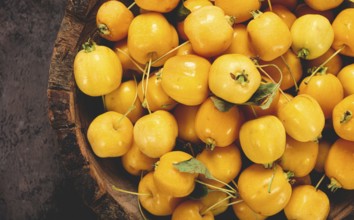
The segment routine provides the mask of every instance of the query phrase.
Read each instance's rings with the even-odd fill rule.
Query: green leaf
[[[229,109],[233,107],[235,104],[228,102],[220,98],[215,96],[212,96],[210,97],[213,102],[214,106],[221,112],[225,112],[229,111]]]
[[[256,105],[261,107],[261,109],[265,109],[269,108],[270,104],[271,104],[278,89],[280,85],[279,83],[264,83],[266,84],[261,84],[257,90],[247,102],[243,104],[250,105]]]
[[[194,173],[203,174],[206,178],[210,179],[214,179],[214,178],[204,164],[195,158],[192,158],[185,161],[182,161],[174,164],[174,167],[178,169],[181,172]]]

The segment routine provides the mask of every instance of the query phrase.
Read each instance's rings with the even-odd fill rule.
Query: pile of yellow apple
[[[96,15],[97,31],[102,39],[99,44],[89,39],[75,57],[74,74],[76,85],[86,96],[102,96],[105,110],[92,121],[87,131],[87,137],[94,153],[100,158],[119,157],[125,170],[140,179],[138,190],[139,201],[144,210],[155,216],[171,216],[172,220],[187,219],[211,219],[231,208],[238,219],[264,219],[281,213],[289,219],[326,219],[330,211],[330,201],[326,189],[354,190],[354,9],[349,1],[334,0],[270,0],[266,1],[252,0],[171,0],[167,1],[151,0],[136,0],[130,3],[111,0],[101,4]],[[312,173],[323,177],[313,185]]]

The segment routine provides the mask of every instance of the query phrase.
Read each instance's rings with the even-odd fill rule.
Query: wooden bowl
[[[47,93],[49,104],[48,114],[51,125],[56,132],[61,149],[62,160],[76,189],[83,198],[84,203],[96,213],[99,219],[130,219],[135,220],[142,219],[138,206],[137,196],[117,192],[111,189],[113,185],[126,190],[137,191],[137,179],[124,172],[119,159],[101,159],[95,156],[91,149],[86,137],[87,128],[92,119],[103,111],[101,98],[93,98],[82,94],[76,87],[73,76],[73,61],[76,54],[81,48],[82,44],[90,37],[95,37],[95,16],[99,6],[105,1],[101,0],[87,0],[85,1],[68,1],[65,13],[55,44],[50,65],[48,87]],[[336,219],[353,218],[354,200],[353,192],[340,191],[330,196],[331,202],[331,210],[329,219]],[[236,217],[230,212],[217,219],[231,219]]]
[[[112,185],[132,191],[136,191],[137,187],[136,181],[123,170],[119,164],[118,160],[112,159],[104,160],[100,159],[94,155],[88,142],[86,136],[88,125],[95,116],[103,111],[101,99],[88,97],[82,94],[75,86],[73,75],[73,61],[76,54],[81,48],[81,46],[88,38],[88,36],[93,36],[95,31],[95,16],[99,5],[105,2],[98,0],[89,0],[85,1],[68,1],[64,17],[55,42],[49,73],[48,89],[47,92],[49,103],[49,116],[50,122],[53,128],[57,133],[61,149],[64,164],[67,169],[76,189],[81,193],[86,204],[102,219],[142,219],[138,209],[138,202],[137,197],[129,194],[119,193],[112,190]]]

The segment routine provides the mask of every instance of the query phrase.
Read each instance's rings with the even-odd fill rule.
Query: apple
[[[127,117],[122,114],[112,111],[108,111],[97,116],[90,124],[88,128],[87,135],[88,140],[94,152],[97,156],[102,158],[113,157],[118,157],[124,155],[130,148],[133,142],[133,124]]]
[[[138,119],[135,124],[133,130],[134,136],[134,140],[141,152],[151,158],[158,158],[168,152],[172,151],[175,145],[176,139],[178,135],[178,125],[176,120],[174,116],[169,112],[165,110],[158,110],[150,114],[145,115]]]

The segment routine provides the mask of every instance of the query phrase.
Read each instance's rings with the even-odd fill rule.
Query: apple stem
[[[232,193],[237,193],[237,190],[231,186],[229,184],[222,181],[216,178],[212,177],[211,179],[215,181],[224,185],[230,189],[228,191]],[[214,186],[215,189],[219,189],[219,190],[221,189],[226,190],[228,189],[225,189],[217,187]],[[208,185],[210,186],[209,183]]]
[[[235,201],[228,204],[229,206],[233,205],[244,202],[245,201],[241,199],[236,201]]]
[[[135,85],[136,90],[134,99],[132,105],[133,106],[135,106],[135,104],[138,98],[138,83],[135,75],[133,73],[133,77]]]
[[[105,112],[106,110],[107,112],[107,109],[105,101],[105,95],[100,96],[102,97],[103,108]]]
[[[270,64],[260,65],[259,66],[258,61],[253,61],[256,62],[256,67],[266,76],[273,82],[276,83],[281,84],[283,78],[283,74],[281,70],[278,66],[274,64]],[[266,67],[272,67],[276,68],[280,75],[279,81],[277,83],[263,68]]]
[[[124,119],[122,118],[128,118],[127,115],[128,117],[129,113],[131,113],[136,107],[135,103],[137,99],[138,94],[138,90],[136,89],[136,92],[135,97],[132,104],[120,119],[119,118],[118,125],[121,121],[122,120]],[[136,81],[135,77],[134,75],[135,83]],[[137,86],[135,87],[137,88]],[[104,105],[105,107],[105,104]]]
[[[275,176],[276,166],[273,167],[273,172],[271,178],[271,179],[268,186],[268,193],[271,193],[271,186],[273,182]]]
[[[237,192],[236,189],[233,188],[233,187],[226,183],[222,181],[215,178],[213,178],[213,180],[222,184],[226,186],[235,193]]]
[[[126,190],[119,188],[113,185],[112,184],[112,189],[116,191],[129,194],[133,195],[142,196],[152,196],[152,194],[146,193],[140,193]]]
[[[203,216],[207,213],[215,208],[219,207],[219,205],[220,205],[225,201],[230,199],[233,198],[233,197],[229,195],[229,196],[226,197],[221,200],[220,200],[212,205],[210,206],[201,213],[201,216]]]
[[[134,5],[135,7],[136,3],[135,1],[126,8],[130,10]]]
[[[139,197],[138,198],[138,205],[139,211],[144,220],[148,220],[144,213],[144,212],[141,205]],[[142,179],[144,175],[144,171],[141,171],[140,176],[140,181]]]
[[[257,60],[253,60],[255,63],[257,68],[267,77],[274,83],[277,83],[279,85],[278,88],[279,92],[285,96],[288,102],[290,102],[290,99],[286,96],[284,92],[280,87],[283,78],[283,74],[281,70],[277,65],[273,64],[259,65]],[[265,67],[273,67],[277,69],[280,75],[280,77],[279,82],[276,82],[263,68]]]
[[[288,63],[285,59],[283,55],[280,56],[282,60],[289,72],[292,79],[294,83],[295,89],[295,91],[298,91],[299,89],[297,82],[294,76]]]
[[[189,43],[190,43],[190,41],[186,41],[176,47],[172,49],[166,53],[154,60],[153,60],[151,65],[152,65],[161,60],[167,56],[174,52],[183,46]]]
[[[237,192],[236,191],[235,189],[227,189],[215,186],[214,185],[203,182],[197,179],[194,181],[200,184],[204,185],[210,188],[215,189],[222,192],[227,193],[228,195],[233,197],[234,198],[237,196],[233,195]],[[215,180],[217,179],[212,179]],[[230,187],[229,185],[228,187]]]
[[[128,119],[127,115],[128,117],[129,113],[131,113],[136,107],[134,103],[133,106],[132,104],[124,115],[122,116],[125,116],[121,118],[127,117]]]
[[[121,53],[129,59],[137,68],[138,69],[143,73],[144,72],[144,68],[143,70],[140,65],[133,59],[132,60],[131,56],[122,50],[118,48],[115,49],[120,53]]]
[[[141,215],[144,220],[148,220],[148,219],[145,215],[143,210],[141,206],[140,200],[138,200],[138,205],[139,211]]]
[[[283,92],[281,92],[281,95],[283,95],[288,103],[289,102],[292,100]],[[282,91],[281,89],[280,91]]]
[[[147,63],[143,74],[142,81],[143,103],[143,107],[146,107],[150,115],[152,113],[149,107],[148,101],[146,97],[147,92],[148,88],[148,84],[149,80],[151,67],[152,63],[152,54],[151,52],[150,57],[148,63]],[[144,82],[144,77],[145,79],[145,85]]]
[[[143,96],[142,102],[142,106],[145,108],[146,108],[146,104],[144,103],[145,99],[145,89],[144,85],[146,78],[146,72],[145,74],[147,66],[148,65],[146,65],[142,75],[141,83],[142,87],[141,88]]]
[[[250,107],[255,118],[258,118],[257,112],[255,110],[253,105],[250,105]]]
[[[326,176],[324,173],[321,178],[316,185],[315,188],[316,192],[318,189],[318,188]]]
[[[342,51],[345,47],[345,45],[344,45],[336,51],[328,58],[319,66],[314,70],[306,81],[303,82],[306,84],[310,83],[309,82],[315,74],[325,66],[331,59]]]
[[[196,155],[193,148],[192,144],[189,142],[188,141],[185,145],[185,147],[187,147],[190,151],[192,156],[195,157]]]
[[[235,187],[236,192],[238,190],[238,186],[236,182],[235,181],[235,180],[230,181],[232,182]]]
[[[266,1],[268,2],[269,10],[272,11],[273,11],[272,7],[271,0]]]

